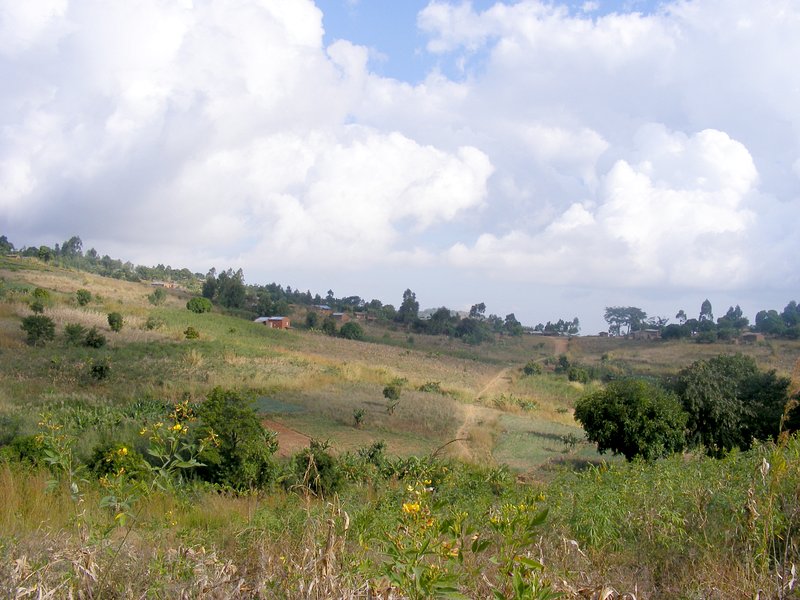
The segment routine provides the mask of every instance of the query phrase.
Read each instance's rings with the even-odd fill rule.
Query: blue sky
[[[429,4],[428,0],[317,0],[316,4],[324,12],[323,25],[325,29],[325,43],[329,44],[338,39],[346,39],[375,51],[370,66],[377,74],[413,83],[423,80],[432,69],[438,69],[454,78],[463,77],[463,73],[446,57],[431,55],[425,48],[427,39],[417,28],[417,14]],[[662,4],[653,0],[597,0],[593,3],[572,0],[555,4],[566,6],[572,12],[596,17],[615,12],[626,13],[631,12],[652,13]],[[477,11],[482,11],[494,5],[497,0],[473,0],[469,3]]]
[[[527,325],[578,316],[586,334],[602,329],[604,306],[637,305],[650,314],[673,318],[680,308],[693,315],[707,297],[718,314],[739,303],[748,316],[798,299],[800,240],[794,226],[800,207],[800,71],[792,57],[800,56],[800,4],[785,0],[686,0],[553,3],[535,0],[497,2],[350,0],[36,0],[0,0],[0,82],[0,159],[0,232],[17,245],[53,244],[79,234],[85,246],[141,264],[166,263],[199,271],[242,267],[247,280],[398,303],[406,287],[415,291],[422,306],[462,309],[484,301],[490,314],[514,314]]]

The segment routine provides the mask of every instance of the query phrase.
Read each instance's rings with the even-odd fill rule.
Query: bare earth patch
[[[278,447],[277,456],[282,457],[288,457],[309,446],[311,438],[310,437],[273,420],[266,419],[261,422],[265,428],[277,432],[278,436]]]

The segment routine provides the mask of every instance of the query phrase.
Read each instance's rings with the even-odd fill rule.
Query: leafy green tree
[[[541,374],[543,370],[541,364],[533,360],[529,360],[526,364],[523,369],[523,373],[528,376],[537,375]]]
[[[215,440],[215,443],[206,443],[198,459],[205,465],[199,468],[199,475],[207,480],[239,491],[262,488],[274,479],[275,469],[272,458],[277,449],[277,437],[275,433],[264,428],[249,398],[235,391],[217,387],[213,389],[205,401],[196,409],[200,422],[195,438],[199,440]]]
[[[684,310],[680,309],[676,315],[675,317],[678,321],[680,325],[681,325],[685,324],[687,320],[687,316]]]
[[[407,288],[403,294],[402,302],[395,318],[396,321],[404,323],[409,323],[418,318],[419,308],[419,303],[416,299],[416,294]]]
[[[609,333],[612,335],[623,335],[622,328],[626,328],[624,335],[628,334],[632,331],[643,329],[648,315],[642,309],[635,307],[606,307],[604,315],[604,318],[609,325]]]
[[[363,340],[365,336],[364,330],[358,323],[352,322],[348,322],[343,325],[340,330],[339,333],[340,336],[346,339],[353,340]]]
[[[112,312],[107,315],[107,320],[110,327],[112,331],[117,332],[121,331],[124,323],[122,315],[118,312]]]
[[[774,310],[762,310],[757,313],[755,319],[755,330],[764,334],[781,335],[785,332],[786,328],[784,321],[778,313]]]
[[[515,336],[521,336],[523,332],[523,328],[521,323],[515,317],[514,313],[509,313],[505,318],[503,327],[505,332],[510,335]]]
[[[82,242],[81,238],[77,236],[73,236],[68,240],[63,243],[60,249],[60,255],[66,258],[79,258],[83,256],[82,247]]]
[[[629,460],[640,457],[646,460],[653,460],[682,450],[685,446],[685,429],[687,417],[677,397],[657,386],[642,380],[627,379],[610,382],[605,389],[590,394],[577,401],[575,408],[575,418],[582,424],[588,439],[596,444],[600,453],[611,451],[615,454],[621,454]]]
[[[22,319],[21,327],[27,335],[27,343],[33,346],[43,346],[47,341],[51,341],[55,339],[55,323],[51,318],[41,314],[33,314]]]
[[[320,319],[318,313],[312,310],[311,310],[306,314],[305,324],[308,329],[313,329],[319,326]]]
[[[718,356],[710,359],[697,361],[680,373],[674,384],[674,388],[682,400],[683,406],[688,415],[688,430],[690,443],[704,446],[710,455],[719,456],[732,448],[749,449],[754,439],[773,439],[778,435],[781,420],[788,397],[789,379],[778,376],[774,370],[766,372],[760,371],[753,357],[736,354]]]
[[[188,301],[186,306],[188,310],[199,314],[207,312],[211,312],[213,307],[211,301],[204,297],[194,297]]]
[[[8,239],[4,234],[0,238],[0,254],[8,254],[14,252],[14,246]]]
[[[91,291],[84,289],[78,289],[76,292],[76,299],[79,306],[85,306],[91,302],[92,296]]]
[[[291,467],[293,476],[289,482],[295,489],[300,488],[318,496],[325,496],[336,492],[341,486],[344,479],[342,471],[336,458],[328,451],[329,447],[328,443],[312,440],[309,447],[294,456]]]
[[[43,245],[38,249],[37,257],[44,262],[49,262],[53,258],[54,254],[53,250],[47,246]]]
[[[337,326],[336,321],[332,315],[328,315],[323,321],[321,328],[322,332],[330,336],[337,336]]]
[[[485,303],[482,302],[471,306],[469,313],[469,317],[473,319],[480,319],[484,318],[486,307]]]

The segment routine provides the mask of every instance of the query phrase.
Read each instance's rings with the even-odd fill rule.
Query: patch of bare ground
[[[274,431],[278,434],[278,446],[277,457],[287,457],[292,455],[309,446],[311,438],[274,420],[265,419],[261,423],[268,429]]]

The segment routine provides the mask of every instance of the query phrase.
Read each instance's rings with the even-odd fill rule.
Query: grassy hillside
[[[396,597],[445,597],[451,589],[473,598],[613,597],[612,588],[638,597],[752,598],[758,589],[789,598],[791,565],[797,558],[799,447],[791,438],[719,461],[691,454],[649,465],[599,457],[572,417],[574,402],[601,382],[579,383],[553,371],[559,355],[595,374],[663,376],[699,359],[735,351],[753,356],[761,366],[798,378],[800,342],[772,341],[750,346],[585,338],[505,337],[475,347],[444,337],[416,335],[387,324],[365,323],[366,341],[350,341],[300,329],[279,331],[217,312],[196,315],[185,308],[189,293],[171,289],[158,307],[147,301],[152,287],[50,267],[35,260],[0,258],[0,445],[25,453],[36,436],[57,450],[43,462],[0,461],[0,588],[6,597],[166,597],[363,598],[393,589]],[[152,434],[183,401],[198,406],[217,387],[240,390],[253,397],[261,422],[278,431],[278,476],[271,488],[248,494],[192,483],[137,482],[130,473],[110,471],[101,479],[81,469],[102,447],[109,462],[153,451]],[[347,483],[335,494],[315,490],[307,471],[326,454],[298,454],[314,440],[327,441]],[[56,339],[38,348],[28,345],[19,324],[37,298],[56,325]],[[108,341],[101,349],[68,343],[64,332],[73,323],[97,329]],[[391,411],[382,389],[394,380],[403,384],[399,402]],[[125,324],[120,332],[110,331],[107,313],[121,312]],[[542,374],[526,376],[522,367],[531,360],[542,365]],[[75,293],[89,289],[93,300],[80,307]],[[95,376],[97,364],[109,367],[103,378]],[[190,326],[200,337],[186,339]]]

